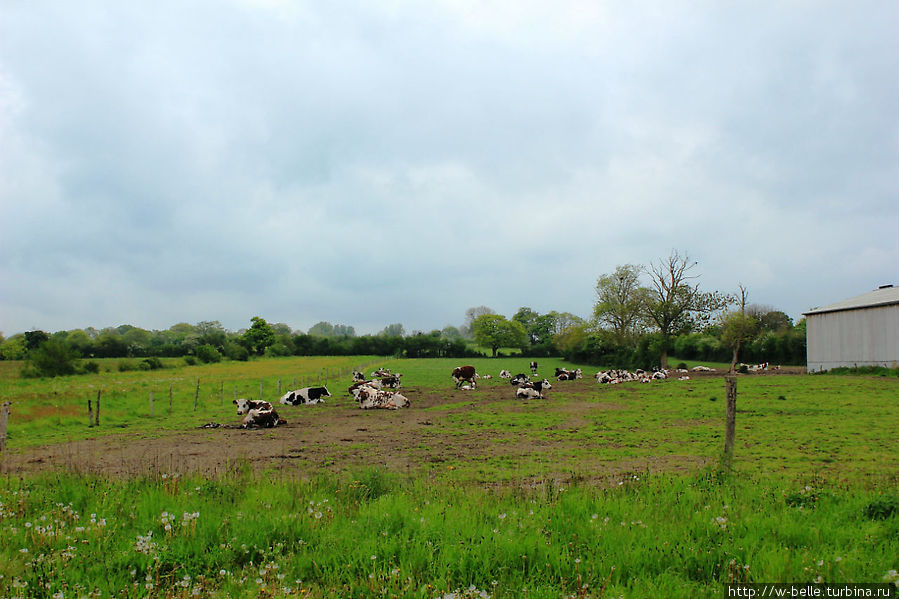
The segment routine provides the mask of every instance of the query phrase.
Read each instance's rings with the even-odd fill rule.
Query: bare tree
[[[699,276],[690,273],[699,263],[692,261],[685,252],[682,256],[677,250],[673,250],[667,259],[662,259],[657,263],[652,263],[644,270],[650,281],[650,288],[643,302],[643,310],[645,317],[657,327],[662,337],[661,358],[661,368],[668,368],[667,354],[671,338],[679,333],[688,331],[700,324],[708,322],[712,314],[726,306],[730,298],[717,292],[701,292],[698,283],[693,283]]]

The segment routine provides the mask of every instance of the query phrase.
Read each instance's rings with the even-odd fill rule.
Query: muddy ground
[[[279,406],[278,411],[289,423],[272,429],[245,430],[233,427],[241,421],[238,415],[218,428],[195,428],[178,432],[162,431],[155,435],[120,433],[81,441],[3,452],[2,473],[16,475],[62,468],[69,471],[117,476],[156,475],[162,473],[198,474],[206,476],[226,475],[237,468],[289,470],[301,476],[358,469],[377,465],[399,472],[433,473],[489,458],[504,457],[509,464],[539,458],[546,466],[545,476],[563,480],[575,469],[583,469],[583,464],[570,465],[570,450],[578,449],[578,440],[549,441],[520,435],[509,440],[509,430],[502,431],[503,443],[496,443],[496,433],[487,427],[468,430],[444,426],[449,417],[467,412],[496,413],[523,409],[521,400],[514,399],[514,389],[494,383],[471,392],[410,387],[401,390],[412,402],[411,408],[395,411],[358,409],[352,399],[338,391],[326,403],[313,406]],[[603,479],[650,468],[657,470],[693,470],[707,461],[695,456],[655,456],[648,458],[602,463],[589,469],[592,478]],[[563,429],[572,430],[587,422],[587,415],[599,410],[621,409],[613,402],[592,402],[556,404],[564,413]],[[597,388],[594,380],[590,378],[556,384],[556,393],[564,384],[566,390],[588,392]],[[552,390],[548,399],[536,401],[552,402]]]

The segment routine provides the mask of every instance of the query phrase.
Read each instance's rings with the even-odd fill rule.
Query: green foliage
[[[163,368],[163,364],[161,360],[157,357],[153,356],[154,357],[149,357],[142,360],[141,361],[139,366],[141,370],[157,370]]]
[[[510,321],[501,315],[489,314],[483,314],[475,319],[472,325],[473,334],[476,342],[481,345],[492,349],[493,356],[496,357],[498,348],[503,347],[520,347],[526,345],[528,337],[524,327],[521,323],[514,320]]]
[[[865,517],[872,520],[884,520],[890,518],[899,513],[899,496],[885,496],[887,497],[878,498],[870,502],[865,506],[864,511]]]
[[[26,349],[24,335],[16,335],[5,340],[0,345],[0,359],[7,360],[20,360],[25,357]]]
[[[203,363],[216,363],[222,361],[222,354],[212,344],[205,344],[197,347],[195,351],[195,354],[198,360]]]
[[[275,333],[269,324],[262,317],[255,316],[251,319],[252,325],[244,334],[241,338],[241,342],[247,349],[250,353],[258,355],[264,354],[266,348],[275,343]]]
[[[118,372],[128,372],[137,370],[141,369],[138,362],[134,360],[119,360],[117,367]]]
[[[26,365],[23,371],[23,376],[30,377],[54,377],[75,374],[78,369],[78,361],[73,351],[63,342],[54,339],[50,339],[33,349],[29,350],[26,356]]]

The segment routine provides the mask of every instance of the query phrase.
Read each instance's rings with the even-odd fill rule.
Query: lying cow
[[[365,380],[365,377],[363,373],[358,371],[353,371],[352,375],[354,384],[356,382],[360,382]]]
[[[511,373],[507,370],[504,369],[500,371],[499,376],[501,378],[505,378],[507,379],[512,377]]]
[[[520,373],[510,378],[510,384],[514,386],[519,386],[530,381],[530,377],[524,373]]]
[[[543,397],[542,393],[534,388],[525,387],[521,387],[516,390],[516,398],[523,399],[542,399]]]
[[[375,378],[376,377],[382,377],[390,375],[391,373],[390,369],[384,368],[383,367],[376,370],[371,373],[371,377]]]
[[[377,389],[381,389],[382,387],[381,381],[376,379],[366,381],[366,380],[354,382],[353,384],[348,387],[348,393],[356,398],[358,402],[358,388],[365,386]]]
[[[359,388],[358,400],[360,409],[396,409],[409,407],[411,404],[410,400],[398,392],[379,390],[369,387],[363,386]]]
[[[582,378],[582,369],[579,368],[573,371],[568,370],[563,368],[556,368],[556,376],[557,380],[561,381],[570,380],[574,380]]]
[[[261,427],[270,428],[287,423],[287,421],[280,417],[274,409],[271,403],[263,400],[249,400],[241,398],[233,401],[237,408],[238,415],[245,415],[241,425],[242,428]]]
[[[537,381],[529,381],[521,385],[520,388],[529,388],[534,389],[541,393],[552,388],[551,384],[548,380],[544,378],[543,380]]]
[[[381,377],[380,380],[381,384],[385,387],[394,389],[398,389],[402,386],[401,381],[402,374],[396,373],[398,374],[394,374]]]
[[[332,397],[326,387],[306,387],[301,389],[290,391],[284,394],[280,399],[280,404],[291,405],[311,405],[324,402],[325,398]]]
[[[475,367],[468,365],[470,366],[463,366],[454,368],[452,375],[454,381],[457,388],[461,387],[463,383],[468,383],[472,387],[476,387],[476,374]]]

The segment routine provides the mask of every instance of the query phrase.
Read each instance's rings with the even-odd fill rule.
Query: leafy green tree
[[[405,331],[404,326],[400,323],[395,323],[387,326],[379,333],[380,336],[387,337],[405,337]]]
[[[33,331],[26,331],[24,335],[26,351],[30,352],[36,349],[50,338],[48,334],[41,330],[35,330]]]
[[[356,333],[354,327],[352,326],[341,324],[335,324],[334,327],[334,334],[337,336],[355,337]]]
[[[251,327],[247,329],[241,338],[241,342],[247,349],[250,353],[258,355],[264,354],[266,348],[274,344],[276,339],[275,334],[270,325],[262,318],[258,316],[254,316],[251,320]]]
[[[461,339],[462,335],[458,328],[451,325],[446,325],[441,331],[441,336],[445,339],[454,340]]]
[[[69,332],[65,340],[65,342],[71,350],[81,357],[88,357],[93,354],[94,342],[84,330],[77,329]]]
[[[747,289],[741,283],[738,296],[739,311],[729,312],[723,316],[721,326],[721,342],[732,349],[732,357],[729,372],[733,373],[736,366],[741,345],[751,337],[757,327],[757,321],[746,313],[746,301],[748,297]]]
[[[668,368],[667,354],[672,338],[679,334],[689,332],[698,325],[709,321],[713,313],[725,307],[729,303],[730,298],[717,292],[700,292],[699,284],[692,282],[699,277],[690,273],[698,262],[691,262],[687,254],[681,255],[677,250],[673,250],[667,259],[662,259],[645,269],[650,281],[649,290],[644,299],[642,308],[645,318],[656,326],[661,336],[661,346],[660,361],[663,368]]]
[[[199,337],[199,341],[200,345],[210,345],[220,351],[224,348],[227,338],[227,332],[219,321],[201,321],[195,326],[195,330]]]
[[[334,328],[332,324],[328,322],[324,321],[320,321],[308,330],[308,335],[324,337],[329,337],[334,335]]]
[[[480,345],[491,348],[493,357],[497,356],[497,350],[501,347],[522,347],[527,344],[528,336],[524,327],[520,322],[507,320],[503,315],[484,314],[479,316],[473,321],[472,326],[475,341]]]
[[[643,267],[635,265],[627,264],[616,267],[615,273],[602,275],[598,280],[595,288],[597,300],[594,309],[594,317],[600,326],[615,333],[617,343],[635,343],[636,336],[642,329],[642,307],[645,297],[645,289],[640,286],[640,276]]]
[[[20,360],[24,358],[26,351],[25,339],[23,334],[16,334],[4,341],[0,346],[0,358],[7,360]]]

